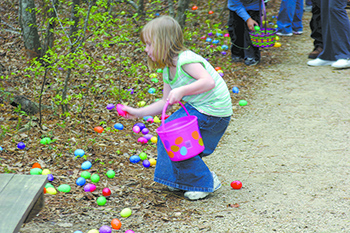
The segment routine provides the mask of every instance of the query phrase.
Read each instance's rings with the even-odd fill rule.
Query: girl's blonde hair
[[[143,43],[150,42],[152,43],[153,50],[153,54],[156,61],[154,61],[148,56],[148,65],[150,69],[169,67],[174,65],[173,61],[174,57],[178,56],[181,52],[187,50],[183,43],[183,35],[181,27],[177,21],[173,18],[169,16],[161,16],[147,23],[142,29],[140,38]]]

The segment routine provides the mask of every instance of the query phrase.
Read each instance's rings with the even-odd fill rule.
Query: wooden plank
[[[24,221],[31,210],[33,206],[42,192],[45,185],[47,181],[47,176],[35,175],[25,175],[15,174],[0,193],[0,233],[10,233],[12,232],[17,233],[21,227]],[[2,178],[4,174],[0,174],[0,181]]]
[[[1,192],[4,188],[5,188],[8,183],[12,178],[15,174],[9,174],[5,173],[7,174],[0,174],[0,194]]]

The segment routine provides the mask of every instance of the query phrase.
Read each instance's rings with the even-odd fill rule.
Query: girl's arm
[[[167,98],[171,89],[169,84],[164,83],[163,88],[163,96],[161,100],[157,101],[146,107],[140,108],[135,108],[127,106],[124,106],[122,110],[123,110],[129,113],[125,116],[125,118],[130,119],[140,118],[146,116],[152,116],[156,115],[161,114],[165,104],[167,100]]]
[[[198,81],[196,81],[190,84],[171,90],[168,97],[170,105],[179,102],[183,97],[183,96],[200,94],[208,91],[214,88],[215,86],[215,82],[214,80],[203,66],[202,64],[198,63],[189,63],[191,64],[186,64],[182,66],[182,68],[186,73]]]

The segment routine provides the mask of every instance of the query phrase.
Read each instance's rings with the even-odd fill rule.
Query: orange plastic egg
[[[192,8],[192,10],[197,10],[198,8],[195,4]]]
[[[213,14],[214,12],[213,11],[209,11],[208,14]]]
[[[98,133],[102,133],[104,131],[103,127],[99,126],[98,126],[94,128],[94,131]]]
[[[118,219],[114,219],[111,221],[111,225],[113,229],[118,230],[121,228],[121,224],[122,225],[120,220]]]
[[[221,70],[221,67],[215,67],[215,69],[216,71]]]
[[[32,166],[32,168],[40,168],[41,169],[42,168],[40,164],[36,162],[36,164],[35,162]]]

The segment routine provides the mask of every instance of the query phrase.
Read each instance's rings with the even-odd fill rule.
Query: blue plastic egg
[[[80,149],[76,149],[78,150],[75,150],[74,154],[76,157],[80,157],[84,156],[85,153],[84,150]]]
[[[224,50],[228,50],[228,46],[227,45],[223,45],[220,47]]]
[[[76,231],[73,233],[84,233],[81,231]]]
[[[155,13],[155,16],[159,16],[160,14],[159,13]]]
[[[145,168],[146,168],[150,167],[150,163],[149,160],[146,159],[145,161],[144,159],[142,163]]]
[[[76,184],[79,186],[81,186],[85,185],[86,181],[85,178],[81,177],[80,177],[76,180]]]
[[[213,40],[212,44],[213,43],[214,44],[218,44],[219,42],[219,40]]]
[[[227,55],[227,52],[226,51],[222,51],[221,54],[223,55]]]
[[[206,41],[207,42],[211,42],[213,40],[211,38],[207,38]]]
[[[19,149],[24,149],[26,147],[24,143],[23,142],[19,142],[17,146]]]
[[[144,119],[142,120],[146,121],[150,118],[152,118],[152,116],[146,116],[142,118]]]
[[[148,91],[148,93],[153,94],[157,91],[156,90],[155,88],[150,88]]]
[[[0,151],[3,151],[3,149],[0,145]]]
[[[54,180],[54,176],[52,174],[48,174],[47,177],[47,178],[49,181],[53,181]]]
[[[92,167],[92,163],[90,161],[86,161],[82,163],[81,168],[84,170],[90,169]]]
[[[130,162],[133,163],[137,163],[141,160],[139,156],[138,155],[134,155],[130,157]]]
[[[236,86],[232,88],[232,92],[238,94],[236,93],[240,93],[239,92],[238,86],[237,88]]]
[[[216,36],[219,37],[223,36],[223,34],[221,33],[216,33]]]
[[[115,129],[119,130],[123,130],[124,126],[120,123],[116,123],[114,126]]]

